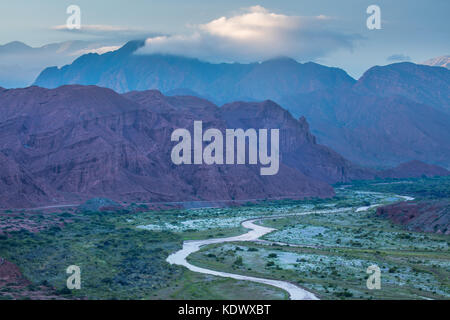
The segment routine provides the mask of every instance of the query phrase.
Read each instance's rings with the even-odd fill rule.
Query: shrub
[[[243,260],[241,256],[238,256],[234,262],[234,265],[241,266],[243,265]]]

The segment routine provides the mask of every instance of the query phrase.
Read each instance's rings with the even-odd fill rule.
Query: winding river
[[[184,241],[182,249],[170,255],[166,260],[168,263],[183,266],[194,272],[235,279],[255,282],[273,286],[287,291],[291,300],[318,300],[318,297],[312,293],[292,283],[285,281],[261,278],[223,272],[195,266],[191,264],[187,261],[187,257],[191,254],[200,250],[204,246],[214,244],[230,242],[239,242],[258,241],[263,236],[277,229],[270,228],[255,224],[255,222],[267,219],[280,218],[292,216],[304,215],[314,213],[330,213],[348,210],[350,208],[343,208],[341,209],[334,209],[318,211],[310,211],[294,214],[263,217],[243,221],[241,225],[250,231],[244,234],[237,236],[222,238],[199,240],[192,240]],[[356,208],[356,212],[366,211],[382,204]],[[414,198],[406,196],[397,196],[405,200],[413,200]]]

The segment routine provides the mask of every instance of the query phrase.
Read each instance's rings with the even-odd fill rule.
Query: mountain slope
[[[376,214],[378,216],[390,219],[394,223],[402,225],[409,230],[423,232],[429,232],[450,235],[450,201],[447,199],[440,199],[438,200],[433,200],[411,201],[388,205],[378,208]]]
[[[350,162],[332,150],[316,143],[316,138],[310,133],[309,125],[304,117],[297,119],[293,118],[289,112],[283,109],[275,103],[269,100],[260,103],[252,102],[237,102],[225,105],[220,109],[222,118],[226,121],[228,127],[237,128],[281,128],[280,137],[280,145],[281,155],[283,162],[313,178],[332,183],[357,179],[369,179],[373,177],[373,172],[367,169],[363,169]]]
[[[355,85],[355,88],[364,93],[372,94],[374,93],[382,97],[386,97],[399,95],[418,103],[426,104],[445,112],[450,113],[450,70],[443,68],[438,68],[406,62],[402,62],[380,67],[380,66],[373,67],[364,73]]]
[[[375,167],[391,167],[403,162],[414,160],[419,160],[444,166],[450,166],[450,115],[430,106],[414,102],[401,96],[394,96],[382,97],[355,89],[335,91],[320,91],[305,95],[289,97],[283,100],[283,104],[296,116],[304,115],[309,120],[313,132],[317,137],[320,143],[329,146],[345,157],[357,163]]]
[[[385,178],[405,178],[427,176],[427,177],[442,176],[449,176],[450,172],[444,168],[438,166],[432,165],[427,164],[419,161],[408,161],[410,162],[403,163],[398,166],[394,168],[382,171],[376,174],[378,177]]]
[[[450,70],[407,63],[399,63],[381,67],[373,67],[364,74],[352,88],[324,90],[284,97],[280,103],[296,116],[306,115],[319,142],[329,146],[347,158],[360,164],[376,167],[391,167],[407,161],[418,160],[450,168]]]

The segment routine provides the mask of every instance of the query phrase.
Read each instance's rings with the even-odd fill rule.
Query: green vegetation
[[[79,265],[82,271],[82,290],[75,290],[71,292],[78,297],[87,297],[95,299],[124,297],[133,298],[149,298],[154,291],[164,287],[174,278],[179,276],[180,270],[165,264],[164,261],[169,253],[179,248],[181,241],[180,236],[167,232],[149,232],[128,227],[121,224],[122,216],[118,214],[78,214],[75,218],[75,222],[68,224],[63,228],[53,227],[40,233],[18,232],[14,234],[7,240],[3,240],[0,247],[0,255],[20,266],[25,276],[35,284],[48,283],[55,288],[61,294],[66,294],[66,280],[68,276],[65,271],[69,265]]]
[[[418,199],[427,199],[450,198],[450,176],[445,177],[421,178],[401,179],[403,180],[395,179],[356,181],[351,183],[353,184],[346,189],[373,191],[385,193],[392,193],[406,195],[410,195]],[[343,184],[339,184],[335,186],[340,186]]]
[[[256,283],[245,281],[239,281],[226,278],[222,278],[185,271],[182,277],[169,287],[158,291],[158,296],[171,299],[184,299],[188,300],[193,299],[209,300],[213,299],[222,300],[245,300],[250,298],[256,300],[277,300],[288,299],[287,293],[280,289]]]
[[[189,261],[196,265],[221,271],[294,282],[318,295],[322,299],[420,299],[424,298],[439,299],[450,299],[450,260],[447,252],[427,252],[384,250],[376,250],[341,248],[322,248],[288,247],[236,243],[210,246],[190,256]],[[366,268],[374,264],[380,266],[382,290],[369,290],[366,286],[367,277]],[[258,250],[249,250],[251,247]],[[234,263],[239,260],[239,264]]]
[[[294,282],[317,294],[321,299],[390,299],[417,298],[450,299],[450,236],[415,232],[410,232],[375,215],[374,210],[355,212],[356,207],[391,203],[403,200],[395,194],[424,198],[449,197],[450,177],[398,180],[361,181],[337,188],[335,197],[328,199],[265,201],[247,204],[239,207],[192,209],[171,209],[133,213],[121,212],[97,212],[93,211],[53,213],[27,212],[5,212],[0,215],[0,256],[18,265],[23,273],[32,283],[26,290],[36,292],[44,287],[54,287],[54,294],[68,298],[113,299],[287,299],[286,292],[273,287],[250,282],[215,277],[191,272],[181,267],[170,265],[165,261],[168,255],[180,249],[184,240],[229,237],[247,232],[239,225],[243,220],[259,217],[266,217],[259,223],[277,229],[263,238],[268,243],[229,243],[208,246],[188,258],[191,263],[216,270]],[[382,290],[368,290],[366,286],[366,268],[374,263],[382,270]],[[66,268],[70,265],[81,266],[82,289],[69,291],[66,287]],[[0,290],[0,297],[7,298],[14,287],[3,286]],[[292,246],[275,245],[270,242],[288,243]]]
[[[272,220],[263,220],[261,224],[278,230],[265,236],[264,239],[274,241],[306,246],[311,245],[323,247],[332,247],[378,249],[385,249],[419,251],[434,251],[449,252],[449,237],[435,234],[414,232],[410,232],[397,225],[392,224],[389,220],[377,217],[373,212],[354,212],[354,210],[346,210],[341,212],[329,213],[319,213]]]
[[[214,229],[197,232],[190,230],[183,233],[140,230],[130,223],[130,215],[115,213],[99,213],[91,212],[70,215],[71,221],[62,228],[54,226],[38,233],[32,233],[25,230],[9,232],[9,236],[0,238],[0,256],[18,265],[25,276],[37,287],[41,285],[55,287],[54,294],[67,298],[108,299],[243,299],[250,296],[256,299],[286,299],[287,295],[284,291],[268,286],[255,284],[192,273],[181,267],[169,265],[165,260],[169,254],[181,248],[182,240],[189,238],[202,238],[226,236],[233,234],[242,233],[238,227],[226,231]],[[77,265],[81,267],[82,290],[68,290],[66,286],[66,268],[70,265]],[[9,287],[1,287],[0,296],[8,297]],[[54,218],[61,216],[67,217],[67,213],[54,214]]]

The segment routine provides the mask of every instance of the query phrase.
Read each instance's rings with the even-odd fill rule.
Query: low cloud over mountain
[[[387,61],[392,62],[410,61],[411,59],[408,55],[402,54],[394,54],[388,57],[387,56]]]
[[[337,49],[352,49],[356,40],[360,39],[360,35],[348,34],[336,31],[330,25],[331,17],[320,15],[311,17],[301,16],[292,16],[271,12],[262,6],[253,6],[241,13],[230,17],[221,17],[204,24],[193,26],[190,33],[151,37],[147,39],[145,47],[139,50],[139,53],[164,53],[194,57],[214,62],[242,62],[259,61],[281,56],[288,56],[300,60],[311,60],[322,56]]]

